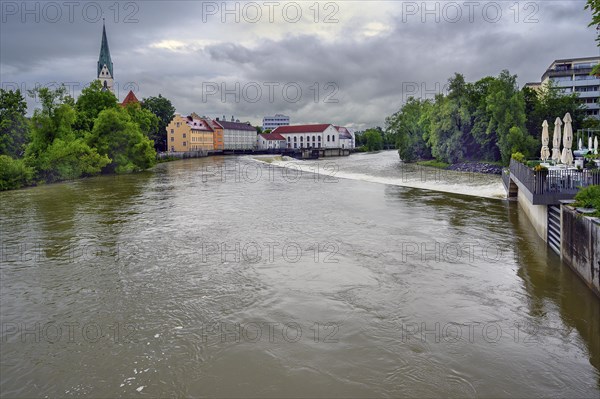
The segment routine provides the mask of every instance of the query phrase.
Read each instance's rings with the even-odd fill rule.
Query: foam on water
[[[329,158],[317,161],[309,160],[302,161],[287,157],[256,157],[255,160],[268,163],[275,166],[292,170],[296,173],[315,173],[331,179],[341,178],[383,184],[473,196],[498,199],[506,199],[506,194],[499,176],[465,172],[449,171],[427,167],[411,166],[412,170],[403,170],[400,162],[394,153],[391,158],[389,151],[377,154],[368,154],[369,158],[360,159],[361,163],[368,159],[379,161],[383,159],[390,161],[378,167],[361,168],[352,164],[352,158],[359,154],[344,159],[338,158]]]

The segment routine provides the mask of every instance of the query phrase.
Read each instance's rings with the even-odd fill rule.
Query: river
[[[2,397],[141,396],[282,397],[596,397],[600,396],[600,302],[538,237],[517,204],[504,200],[500,177],[446,172],[412,166],[403,168],[394,151],[307,162],[247,157],[215,157],[162,163],[149,172],[122,176],[105,176],[0,193],[0,318],[1,328],[0,391]]]

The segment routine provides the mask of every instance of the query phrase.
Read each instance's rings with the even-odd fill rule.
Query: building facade
[[[213,122],[217,124],[223,129],[223,150],[252,150],[257,148],[257,132],[255,128],[247,123],[235,122],[230,122],[218,119]]]
[[[204,150],[205,151],[212,151],[214,147],[213,131],[209,124],[203,119],[196,119],[190,116],[186,117],[176,113],[174,117],[167,127],[168,136],[167,139],[167,146],[170,152],[183,152]]]
[[[290,149],[313,148],[341,148],[339,140],[339,133],[333,125],[329,124],[318,124],[314,125],[280,126],[271,133],[276,133],[282,135],[286,140],[286,148]]]
[[[105,27],[103,23],[103,29],[101,46],[99,59],[97,65],[97,79],[102,83],[103,90],[107,90],[114,93],[114,74],[113,65],[110,54],[106,32]]]
[[[280,114],[277,114],[273,116],[267,116],[263,117],[262,127],[263,131],[268,129],[273,130],[280,126],[287,126],[290,124],[290,120],[289,116],[284,115]]]
[[[341,126],[335,126],[336,130],[339,132],[339,136],[340,148],[345,149],[350,149],[355,148],[355,137],[352,131],[345,127]]]
[[[257,138],[258,150],[274,150],[285,149],[287,145],[286,139],[281,135],[277,133],[270,133],[266,134],[259,134]]]
[[[543,75],[540,84],[542,87],[551,81],[565,94],[577,93],[580,100],[585,106],[587,116],[600,119],[600,76],[591,74],[592,68],[600,63],[600,56],[592,57],[556,60],[552,63]]]
[[[215,151],[224,151],[224,137],[223,130],[222,126],[217,123],[216,121],[209,118],[203,118],[204,121],[212,128],[213,132],[213,147]]]

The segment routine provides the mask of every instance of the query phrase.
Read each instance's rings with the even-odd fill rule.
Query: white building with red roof
[[[276,133],[269,133],[267,134],[259,134],[257,139],[258,143],[258,149],[260,150],[281,149],[285,149],[287,146],[287,142],[285,137],[280,134]]]
[[[286,148],[290,149],[313,148],[341,148],[339,140],[339,131],[331,124],[314,124],[312,125],[305,125],[283,126],[278,127],[271,133],[276,133],[282,136],[286,139]]]

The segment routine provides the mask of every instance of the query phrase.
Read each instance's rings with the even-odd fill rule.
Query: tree
[[[472,124],[471,113],[469,107],[468,86],[465,82],[463,75],[457,73],[453,78],[449,79],[449,93],[447,97],[442,94],[437,94],[431,114],[430,131],[427,137],[433,156],[438,159],[448,163],[454,163],[475,156],[470,150],[473,144],[473,140],[470,133]]]
[[[421,100],[410,97],[399,111],[386,119],[386,133],[393,136],[401,159],[405,162],[411,162],[417,159],[431,158],[431,151],[424,138],[427,136],[429,128],[429,115],[432,105],[431,100]]]
[[[128,112],[121,108],[105,109],[100,113],[94,125],[93,131],[88,137],[88,144],[97,149],[99,153],[110,158],[110,163],[103,168],[103,172],[127,173],[146,169],[154,165],[156,161],[156,154],[152,141],[141,132],[140,127],[130,116]]]
[[[26,165],[34,167],[39,178],[49,182],[97,174],[110,160],[105,156],[98,154],[96,150],[88,146],[81,137],[77,137],[72,129],[76,116],[73,99],[66,94],[66,90],[63,86],[58,89],[38,88],[29,92],[31,96],[38,96],[42,104],[42,108],[35,110],[32,122],[31,141],[27,147],[25,154]]]
[[[159,120],[157,116],[150,111],[141,107],[139,103],[128,103],[125,108],[130,117],[139,127],[142,133],[148,138],[152,140],[152,138],[157,136],[159,127]]]
[[[383,138],[380,130],[375,129],[371,128],[366,130],[364,134],[365,140],[366,142],[365,146],[368,151],[378,151],[383,149]]]
[[[527,155],[532,154],[536,145],[535,139],[528,134],[525,128],[525,103],[523,93],[518,90],[516,81],[517,77],[504,70],[492,83],[486,100],[487,104],[487,110],[490,116],[490,120],[487,130],[487,135],[495,135],[497,138],[497,144],[500,150],[501,159],[505,164],[509,163],[512,153],[517,151]]]
[[[172,104],[171,101],[159,94],[158,97],[149,97],[142,100],[142,108],[149,110],[157,116],[159,120],[158,130],[155,135],[151,138],[154,142],[154,147],[165,152],[166,148],[167,133],[166,128],[173,118],[175,113],[175,109]]]
[[[11,91],[0,89],[0,155],[7,155],[14,158],[18,158],[23,156],[29,137],[29,126],[25,116],[27,107],[25,99],[19,90]]]
[[[75,108],[77,112],[77,115],[74,128],[78,131],[85,132],[91,132],[95,120],[101,111],[109,108],[113,108],[117,107],[118,101],[115,95],[111,92],[103,89],[102,85],[99,80],[94,80],[88,87],[84,88],[77,100]]]
[[[586,11],[588,8],[592,13],[592,22],[587,26],[596,26],[599,33],[598,34],[596,40],[598,43],[598,47],[600,47],[600,0],[588,0],[585,7]],[[600,64],[597,64],[591,72],[596,75],[600,74]]]

